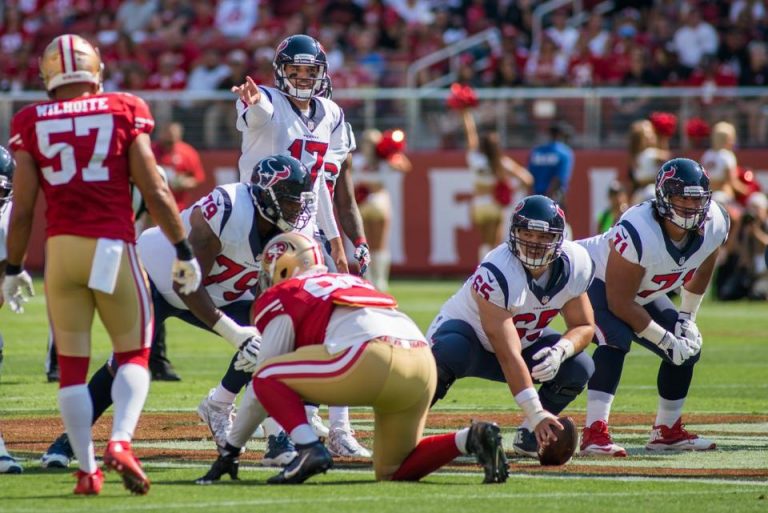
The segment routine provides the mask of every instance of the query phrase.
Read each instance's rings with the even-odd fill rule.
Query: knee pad
[[[437,384],[434,396],[430,405],[431,408],[438,400],[443,399],[454,382],[456,378],[450,371],[442,367],[438,366],[437,369]]]

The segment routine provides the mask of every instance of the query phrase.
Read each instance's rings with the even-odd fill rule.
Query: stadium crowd
[[[503,38],[496,46],[480,47],[463,56],[461,76],[474,87],[528,86],[667,85],[766,85],[768,62],[765,42],[768,23],[764,1],[637,0],[620,2],[604,14],[597,14],[597,0],[583,2],[587,16],[579,17],[568,9],[558,10],[545,18],[542,38],[534,40],[533,9],[543,2],[533,0],[329,0],[310,2],[295,0],[217,0],[9,0],[0,7],[0,90],[13,91],[41,89],[36,59],[45,44],[56,34],[71,32],[82,34],[100,46],[105,64],[105,90],[227,90],[248,71],[257,82],[272,82],[271,60],[276,43],[291,33],[308,33],[324,44],[336,87],[404,86],[405,67],[415,60],[490,27],[499,27]],[[424,71],[418,80],[425,82],[447,70],[439,65]]]

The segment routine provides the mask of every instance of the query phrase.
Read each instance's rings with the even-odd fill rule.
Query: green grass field
[[[420,483],[374,483],[371,467],[341,463],[336,469],[299,487],[277,488],[262,485],[276,470],[259,467],[254,459],[241,466],[241,480],[203,488],[191,482],[204,473],[214,456],[211,442],[202,440],[208,429],[199,425],[200,438],[174,441],[145,440],[139,428],[135,447],[210,449],[209,458],[155,458],[144,462],[154,485],[147,497],[130,497],[115,475],[109,475],[100,497],[83,498],[70,495],[74,482],[69,471],[43,473],[38,462],[40,452],[6,435],[7,446],[24,463],[25,473],[19,476],[0,476],[0,512],[39,512],[46,509],[60,513],[87,511],[218,511],[265,509],[282,512],[333,511],[364,511],[372,513],[392,511],[552,511],[583,512],[618,511],[768,511],[768,346],[765,335],[768,324],[768,307],[763,303],[706,303],[697,320],[705,339],[703,357],[697,368],[686,411],[690,418],[689,427],[717,441],[720,449],[714,453],[649,455],[642,449],[654,416],[657,398],[655,383],[658,358],[637,345],[629,355],[613,411],[616,418],[643,417],[643,422],[625,422],[613,428],[616,440],[627,446],[631,457],[618,461],[578,458],[565,467],[544,473],[535,461],[513,459],[512,476],[505,485],[483,486],[479,468],[465,464],[432,475]],[[56,412],[56,386],[45,382],[43,366],[47,334],[44,297],[37,295],[27,306],[26,314],[17,316],[4,307],[0,312],[0,330],[5,340],[5,361],[0,378],[0,429],[8,433],[14,422],[36,417],[47,423]],[[183,383],[153,383],[145,410],[152,412],[181,412],[191,418],[200,399],[218,382],[232,354],[227,344],[216,337],[173,320],[167,324],[170,356],[183,379]],[[461,413],[479,417],[519,412],[504,385],[471,379],[458,382],[435,409],[436,414]],[[405,311],[425,330],[444,300],[459,286],[460,281],[395,281],[392,291]],[[96,321],[91,371],[107,358],[110,350],[103,329]],[[585,393],[567,411],[579,418],[585,407]],[[370,422],[363,418],[354,423],[361,434],[370,431]],[[515,425],[504,426],[506,443],[509,447]],[[36,445],[42,447],[48,440],[39,439]],[[264,445],[256,440],[254,450]]]

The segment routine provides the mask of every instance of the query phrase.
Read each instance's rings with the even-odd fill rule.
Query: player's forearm
[[[174,290],[182,301],[187,307],[191,313],[208,327],[212,329],[215,324],[216,324],[223,314],[214,304],[204,287],[200,287],[194,292],[187,295],[178,292],[179,285],[174,285]]]
[[[631,327],[634,332],[638,333],[646,328],[652,319],[646,310],[640,305],[633,300],[630,302],[621,301],[623,302],[613,303],[609,300],[608,305],[610,311],[617,317]]]
[[[147,205],[149,212],[153,219],[171,243],[176,244],[186,239],[185,231],[174,199],[167,186],[151,191],[144,199]]]
[[[587,324],[576,326],[570,328],[563,334],[563,338],[570,340],[573,344],[574,352],[577,353],[585,349],[590,343],[594,335],[594,326]]]
[[[345,200],[343,205],[339,205],[343,202],[338,200],[339,196],[337,192],[336,206],[339,213],[339,220],[343,231],[350,240],[355,241],[365,238],[364,229],[362,219],[358,206],[353,197],[349,203]]]
[[[6,265],[19,266],[23,264],[24,258],[28,245],[31,234],[33,216],[31,212],[26,212],[14,204],[11,217],[7,239],[7,255]]]

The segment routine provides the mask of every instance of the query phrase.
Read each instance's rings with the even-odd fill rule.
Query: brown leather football
[[[563,425],[564,430],[554,429],[556,435],[558,439],[547,446],[540,448],[538,454],[541,465],[546,466],[556,466],[563,465],[569,461],[575,452],[579,442],[579,434],[575,424],[571,417],[558,417],[559,422]]]

